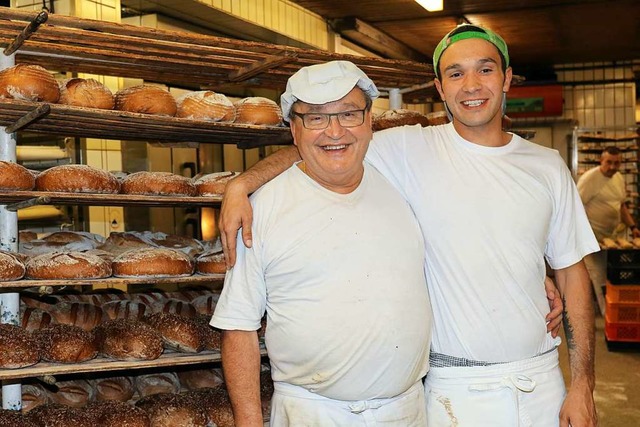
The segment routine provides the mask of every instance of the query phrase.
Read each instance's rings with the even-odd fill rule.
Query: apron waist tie
[[[477,392],[497,390],[504,388],[511,390],[516,408],[517,427],[530,427],[532,424],[530,417],[527,413],[523,413],[523,423],[520,422],[520,412],[518,392],[522,392],[529,393],[535,390],[536,385],[536,381],[523,374],[513,374],[508,376],[503,377],[501,381],[497,382],[472,384],[468,387],[470,391],[479,391]]]

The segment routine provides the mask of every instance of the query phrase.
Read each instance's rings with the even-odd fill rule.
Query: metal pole
[[[0,207],[0,249],[5,251],[18,252],[18,228],[17,213],[8,211],[4,205]],[[20,324],[19,311],[19,293],[0,293],[0,323]],[[4,409],[20,410],[22,406],[21,393],[21,383],[14,381],[3,381],[2,386],[2,405]],[[7,133],[3,127],[0,131],[0,160],[12,162],[16,162],[16,141],[14,133]],[[4,69],[15,65],[15,58],[13,54],[10,55],[0,55],[0,69]]]
[[[399,88],[392,88],[390,89],[389,90],[389,109],[394,110],[403,108],[402,107],[402,94]]]

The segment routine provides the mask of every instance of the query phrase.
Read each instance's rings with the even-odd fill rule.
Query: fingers
[[[252,231],[251,227],[252,221],[252,215],[247,215],[246,218],[243,218],[242,223],[242,238],[244,243],[247,248],[250,248],[252,245]]]
[[[231,238],[227,240],[225,255],[227,270],[231,269],[235,265],[236,257],[236,244],[237,240],[235,236],[236,236],[237,232],[237,228],[230,234]]]

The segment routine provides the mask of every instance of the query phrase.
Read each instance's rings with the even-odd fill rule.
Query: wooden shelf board
[[[64,286],[87,286],[99,284],[103,285],[118,286],[135,285],[148,284],[152,285],[159,284],[206,284],[224,281],[225,274],[221,274],[203,275],[195,274],[191,276],[178,277],[136,278],[126,278],[112,277],[100,279],[81,279],[47,280],[32,280],[26,279],[15,281],[10,281],[0,282],[0,289],[6,292],[5,288],[25,288],[49,286],[53,287]]]

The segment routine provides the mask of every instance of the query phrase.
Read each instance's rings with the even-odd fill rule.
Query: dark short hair
[[[604,153],[607,153],[611,155],[619,155],[621,152],[619,148],[615,146],[608,146],[610,147],[606,147],[602,152],[602,155],[604,155]]]
[[[362,93],[365,99],[365,109],[366,111],[370,111],[372,107],[373,101],[371,97],[364,91],[362,91]],[[295,112],[293,106],[295,106],[298,102],[302,102],[298,100],[296,100],[290,109],[289,114],[289,121],[292,121],[295,117]]]

